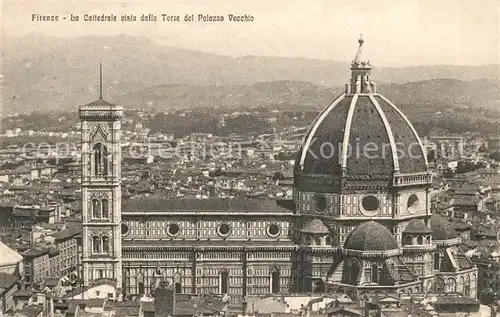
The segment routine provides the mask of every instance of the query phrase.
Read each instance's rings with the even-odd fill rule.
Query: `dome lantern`
[[[359,46],[355,57],[351,64],[351,79],[350,83],[346,84],[346,94],[370,94],[376,92],[376,84],[372,80],[370,76],[371,66],[370,61],[362,61],[362,52],[364,41],[362,35],[358,41]]]

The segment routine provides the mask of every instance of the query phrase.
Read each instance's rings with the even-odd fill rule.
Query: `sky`
[[[249,55],[299,57],[328,60],[349,61],[354,57],[358,39],[361,33],[365,39],[364,56],[375,64],[381,66],[442,65],[469,65],[500,64],[500,1],[370,1],[184,1],[145,1],[139,2],[125,1],[3,1],[2,34],[5,44],[11,38],[37,32],[59,37],[74,37],[86,35],[108,35],[125,34],[150,37],[161,44],[237,57]],[[134,22],[72,22],[65,20],[58,22],[32,22],[32,14],[68,16],[101,13],[120,16],[124,14],[156,14],[180,15],[182,21],[186,14],[211,14],[225,16],[224,22]],[[229,22],[228,14],[245,14],[254,16],[254,22]]]

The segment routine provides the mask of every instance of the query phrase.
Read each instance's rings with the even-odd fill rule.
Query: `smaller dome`
[[[313,219],[306,223],[306,224],[300,231],[304,233],[305,233],[326,234],[331,232],[328,228],[321,220],[317,219]]]
[[[437,241],[442,240],[448,240],[457,238],[458,234],[453,224],[443,217],[434,213],[431,218],[431,228],[433,232],[432,234],[433,240]]]
[[[432,230],[420,219],[412,219],[407,225],[403,232],[405,233],[418,234],[425,234],[432,233]]]
[[[369,221],[360,225],[349,234],[344,245],[344,249],[350,250],[367,251],[377,251],[398,250],[399,248],[395,239],[391,232],[384,226],[374,221]]]

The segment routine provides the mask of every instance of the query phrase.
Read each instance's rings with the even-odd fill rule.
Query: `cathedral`
[[[217,199],[165,199],[121,200],[121,154],[120,143],[122,107],[99,100],[79,108],[82,133],[83,264],[83,277],[85,286],[101,278],[114,279],[118,293],[125,297],[149,295],[159,280],[166,280],[179,293],[200,294],[227,294],[233,302],[239,302],[249,295],[309,293],[344,293],[359,301],[363,295],[377,292],[400,293],[434,293],[455,292],[476,299],[477,269],[459,248],[460,240],[452,224],[440,216],[431,214],[430,193],[432,179],[424,149],[414,128],[404,114],[390,101],[378,92],[371,76],[371,64],[362,59],[363,39],[359,39],[359,48],[351,66],[351,77],[343,93],[324,109],[310,125],[295,162],[293,200]]]

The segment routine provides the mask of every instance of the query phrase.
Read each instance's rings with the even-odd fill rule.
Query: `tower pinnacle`
[[[364,41],[364,40],[361,33],[359,40],[358,41],[359,45],[357,53],[353,62],[354,65],[354,63],[359,64],[361,61],[362,52],[362,48]]]
[[[370,77],[371,65],[369,61],[362,61],[362,52],[364,41],[362,34],[358,40],[359,46],[355,57],[351,64],[351,78],[350,83],[346,84],[346,94],[360,94],[375,93],[375,85]]]
[[[99,100],[100,100],[104,99],[102,97],[102,62],[100,62],[100,76],[99,81],[100,85],[99,90]]]

